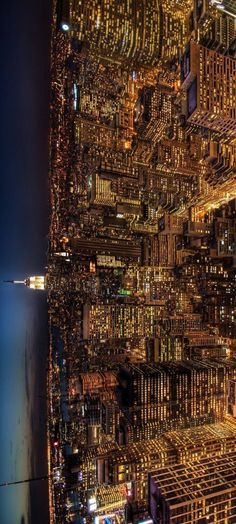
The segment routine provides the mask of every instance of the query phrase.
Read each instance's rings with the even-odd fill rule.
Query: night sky
[[[1,1],[1,81],[0,85],[1,115],[0,148],[1,178],[0,184],[1,206],[0,210],[1,238],[0,279],[23,279],[27,276],[45,273],[48,221],[48,136],[49,114],[49,54],[50,32],[50,0]],[[47,311],[46,294],[0,283],[0,320],[1,324],[0,367],[0,482],[18,480],[31,476],[40,476],[46,473],[46,434],[45,430],[46,410],[45,392],[47,357]],[[47,487],[45,481],[31,486],[0,488],[0,524],[47,523]]]

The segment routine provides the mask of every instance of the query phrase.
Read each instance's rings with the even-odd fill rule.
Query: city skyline
[[[60,3],[60,11],[56,9],[52,51],[53,61],[51,172],[52,211],[50,233],[50,262],[46,280],[49,296],[51,324],[51,430],[57,441],[51,443],[51,468],[56,474],[51,486],[51,522],[141,522],[150,520],[156,523],[234,522],[233,488],[227,499],[220,489],[222,479],[216,475],[218,464],[234,461],[234,436],[223,452],[222,441],[227,436],[229,419],[233,425],[236,369],[235,352],[235,119],[235,20],[229,4],[211,1],[157,2],[104,2],[75,0]],[[203,463],[205,468],[201,490],[210,482],[217,501],[208,504],[199,491],[191,498],[191,489],[196,491],[193,472]],[[170,505],[175,493],[172,484],[181,466],[190,486],[176,488],[176,504]],[[209,427],[214,428],[219,455],[211,468],[215,450],[207,446]],[[201,444],[194,449],[194,436],[187,450],[183,444],[189,430],[197,438],[201,434]],[[158,470],[164,477],[163,485],[158,480]]]

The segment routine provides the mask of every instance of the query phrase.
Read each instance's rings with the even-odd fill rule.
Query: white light
[[[73,88],[74,100],[73,104],[75,111],[77,107],[77,88],[76,84],[73,84]]]
[[[68,255],[68,253],[66,252],[56,252],[55,255],[65,257],[69,256]]]
[[[63,23],[62,25],[62,29],[65,31],[68,31],[69,29],[69,25],[67,23]]]
[[[97,502],[95,497],[93,497],[89,499],[88,504],[89,508],[88,506],[89,512],[95,511],[97,508]]]

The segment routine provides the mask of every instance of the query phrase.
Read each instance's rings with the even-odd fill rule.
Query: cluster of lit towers
[[[48,288],[50,332],[50,358],[48,384],[49,406],[50,523],[109,524],[135,523],[174,524],[236,523],[236,257],[236,11],[233,0],[60,0],[54,3],[51,59],[52,77],[50,150],[51,154],[50,184],[51,216],[47,277],[36,277],[23,283],[37,289]]]

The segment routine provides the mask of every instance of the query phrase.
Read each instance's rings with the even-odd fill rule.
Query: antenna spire
[[[3,280],[4,283],[21,284],[25,284],[25,280],[15,280],[11,279],[13,280]]]

